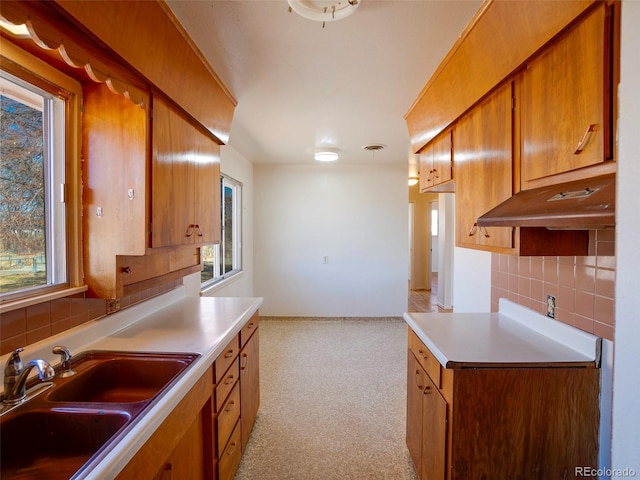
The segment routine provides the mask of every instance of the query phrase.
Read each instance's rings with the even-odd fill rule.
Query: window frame
[[[242,221],[242,200],[243,184],[237,180],[221,172],[220,177],[220,226],[221,234],[219,243],[212,245],[214,254],[213,271],[213,278],[203,281],[201,275],[201,290],[203,291],[218,285],[222,282],[242,272],[242,232],[243,228]],[[224,258],[225,218],[225,210],[224,206],[225,198],[224,194],[225,187],[231,188],[233,192],[232,203],[232,246],[233,250],[232,255],[232,269],[227,272],[220,273],[221,269],[221,259]]]
[[[67,296],[86,291],[87,287],[83,284],[81,223],[82,201],[80,160],[81,142],[81,112],[82,90],[80,83],[57,69],[28,53],[5,39],[1,39],[2,48],[0,58],[0,66],[2,70],[55,96],[64,100],[65,123],[64,128],[64,186],[58,194],[64,196],[65,209],[64,216],[66,227],[66,282],[58,285],[48,285],[9,293],[0,296],[0,313],[50,300]]]

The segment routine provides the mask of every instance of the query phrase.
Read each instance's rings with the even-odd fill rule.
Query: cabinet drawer
[[[232,432],[240,416],[240,384],[237,382],[233,388],[231,393],[219,412],[217,418],[218,455],[221,456]]]
[[[237,334],[229,343],[221,354],[217,358],[215,362],[215,383],[216,385],[220,383],[226,372],[231,365],[235,360],[239,353],[239,337]]]
[[[436,387],[440,388],[440,363],[427,347],[424,344],[413,331],[413,330],[409,328],[409,348],[413,353],[418,361],[426,371]]]
[[[254,332],[258,327],[259,323],[259,315],[257,311],[249,320],[242,329],[240,333],[240,342],[242,348]]]
[[[242,452],[241,445],[241,430],[240,423],[238,423],[232,433],[227,446],[223,453],[220,457],[218,465],[219,473],[218,480],[229,480],[233,479],[241,459]]]
[[[239,379],[239,357],[236,357],[235,361],[218,384],[216,387],[216,412],[220,411],[224,402]]]

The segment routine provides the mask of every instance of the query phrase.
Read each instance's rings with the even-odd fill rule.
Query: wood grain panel
[[[73,0],[56,0],[58,4],[77,21],[81,23],[169,97],[173,99],[203,125],[222,143],[227,143],[236,102],[232,95],[220,80],[166,5],[158,1],[128,1],[106,0],[87,2],[80,2]],[[185,78],[189,79],[189,88],[185,88]]]
[[[454,412],[451,421],[452,435],[461,441],[453,444],[450,479],[455,480],[468,480],[494,478],[526,478],[530,479],[575,478],[575,466],[597,467],[599,409],[598,404],[599,370],[594,368],[503,368],[499,369],[464,369],[455,371]]]
[[[407,390],[406,434],[406,443],[416,470],[420,472],[422,463],[422,449],[423,409],[422,400],[424,389],[426,388],[427,374],[418,362],[410,349],[408,349]]]
[[[477,218],[513,195],[512,118],[512,91],[511,82],[503,85],[458,121],[455,127],[455,137],[454,158],[456,185],[456,246],[466,247],[506,253],[512,252],[513,244],[511,227],[477,227]]]
[[[605,74],[610,65],[604,65],[606,48],[605,41],[605,6],[604,4],[528,65],[523,75],[522,92],[522,184],[525,189],[528,181],[605,162],[604,136],[611,126],[605,122],[609,117],[605,115]],[[576,153],[581,140],[586,140],[580,153]],[[596,129],[591,133],[586,132],[591,126]]]
[[[148,136],[147,132],[148,112],[120,95],[113,94],[105,84],[89,84],[84,86],[83,142],[83,186],[84,272],[90,294],[103,298],[114,298],[116,277],[116,255],[144,255],[147,245],[147,168],[148,163],[147,144]]]
[[[152,472],[158,472],[165,463],[184,434],[192,424],[196,418],[200,416],[201,411],[211,397],[212,389],[211,372],[207,371],[197,382],[140,449],[133,458],[117,476],[117,480],[138,480],[142,478],[148,478]]]
[[[223,405],[217,415],[217,428],[218,450],[219,459],[222,460],[224,450],[233,431],[240,417],[240,384],[236,383],[227,400]],[[241,448],[241,437],[239,447]]]
[[[426,144],[519,67],[529,58],[590,6],[594,0],[541,1],[527,2],[487,0],[483,5],[421,92],[405,116],[409,131],[412,150],[416,153]]]
[[[240,372],[241,404],[241,426],[242,450],[244,451],[257,416],[260,404],[260,393],[259,330],[257,327],[250,339],[243,348],[240,354]]]
[[[427,378],[427,384],[422,397],[423,419],[422,450],[422,462],[421,467],[422,475],[421,479],[445,479],[446,469],[447,406],[446,402],[439,392],[437,387]]]

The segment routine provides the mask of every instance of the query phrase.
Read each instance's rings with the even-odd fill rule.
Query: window
[[[49,295],[61,296],[75,292],[68,292],[69,286],[81,286],[81,243],[77,219],[80,205],[80,192],[77,139],[79,84],[49,66],[32,62],[27,54],[3,43],[3,61],[0,73],[0,301],[4,306],[14,301]],[[23,69],[22,64],[29,64],[33,70]],[[68,221],[75,225],[69,229]]]
[[[223,174],[220,181],[221,195],[221,240],[220,244],[202,247],[203,269],[201,275],[202,287],[208,287],[241,271],[242,267],[241,263],[242,219],[242,184],[235,180]]]
[[[438,211],[437,204],[433,204],[435,205],[432,205],[431,218],[431,235],[434,236],[438,236]]]
[[[65,214],[61,188],[64,182],[64,102],[45,91],[3,72],[1,79],[1,122],[0,205],[0,283],[2,294],[40,287],[66,283]]]

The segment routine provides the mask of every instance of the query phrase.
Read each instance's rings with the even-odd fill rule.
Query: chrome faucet
[[[52,379],[56,373],[49,363],[41,359],[30,360],[23,368],[23,364],[19,354],[23,351],[23,348],[17,348],[10,356],[5,366],[4,373],[4,393],[2,397],[2,403],[9,405],[14,405],[19,403],[26,399],[25,386],[28,376],[33,368],[37,369],[39,378],[43,381]]]
[[[60,355],[61,363],[60,372],[58,373],[59,377],[63,378],[75,375],[75,371],[71,369],[71,358],[72,356],[68,348],[63,346],[53,346],[52,353]]]

